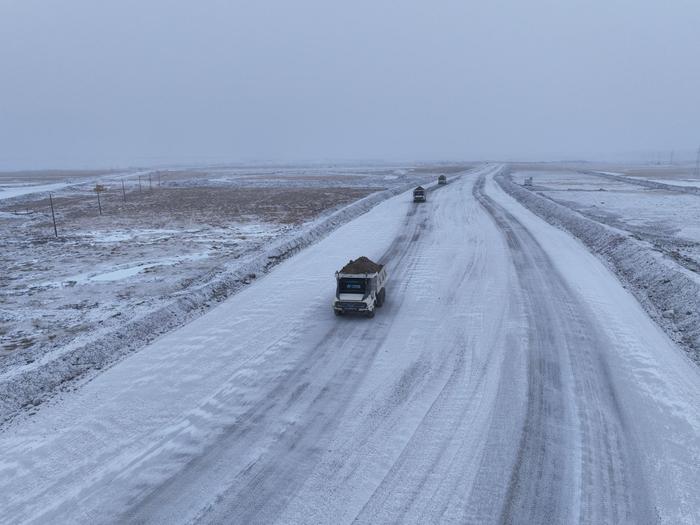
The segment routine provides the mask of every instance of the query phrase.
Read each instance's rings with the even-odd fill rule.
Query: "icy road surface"
[[[4,523],[89,523],[112,522],[155,523],[384,523],[697,523],[700,505],[700,374],[610,273],[574,239],[530,214],[495,185],[490,167],[431,192],[427,204],[413,205],[408,194],[389,200],[310,247],[211,312],[117,364],[81,388],[0,433],[0,520]],[[364,254],[387,262],[390,275],[387,303],[373,320],[334,317],[329,304],[334,292],[333,272],[352,257]]]

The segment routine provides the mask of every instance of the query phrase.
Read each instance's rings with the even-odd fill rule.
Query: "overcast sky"
[[[619,153],[695,149],[700,143],[700,0],[359,0],[347,1],[317,0],[0,0],[0,168],[114,166],[201,162],[310,160],[549,159],[614,155]]]

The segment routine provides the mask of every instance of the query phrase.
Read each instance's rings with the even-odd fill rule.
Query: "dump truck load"
[[[366,257],[363,256],[353,261],[352,260],[341,269],[339,273],[350,274],[369,274],[376,273],[382,270],[383,265],[374,262]]]
[[[384,265],[375,262],[363,256],[349,261],[340,271],[336,272],[336,295],[333,301],[333,310],[336,315],[342,315],[348,313],[356,313],[365,315],[369,317],[374,317],[375,309],[383,305],[386,294],[385,285],[387,278],[387,273]]]

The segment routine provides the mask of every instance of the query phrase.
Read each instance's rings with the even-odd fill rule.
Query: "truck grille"
[[[337,305],[339,307],[346,310],[351,310],[366,309],[366,304],[363,302],[338,302]]]

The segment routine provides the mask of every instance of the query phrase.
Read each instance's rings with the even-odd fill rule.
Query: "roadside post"
[[[52,197],[51,193],[49,193],[50,204],[52,217],[53,225],[55,235],[56,239],[58,237],[57,230],[56,222]]]

